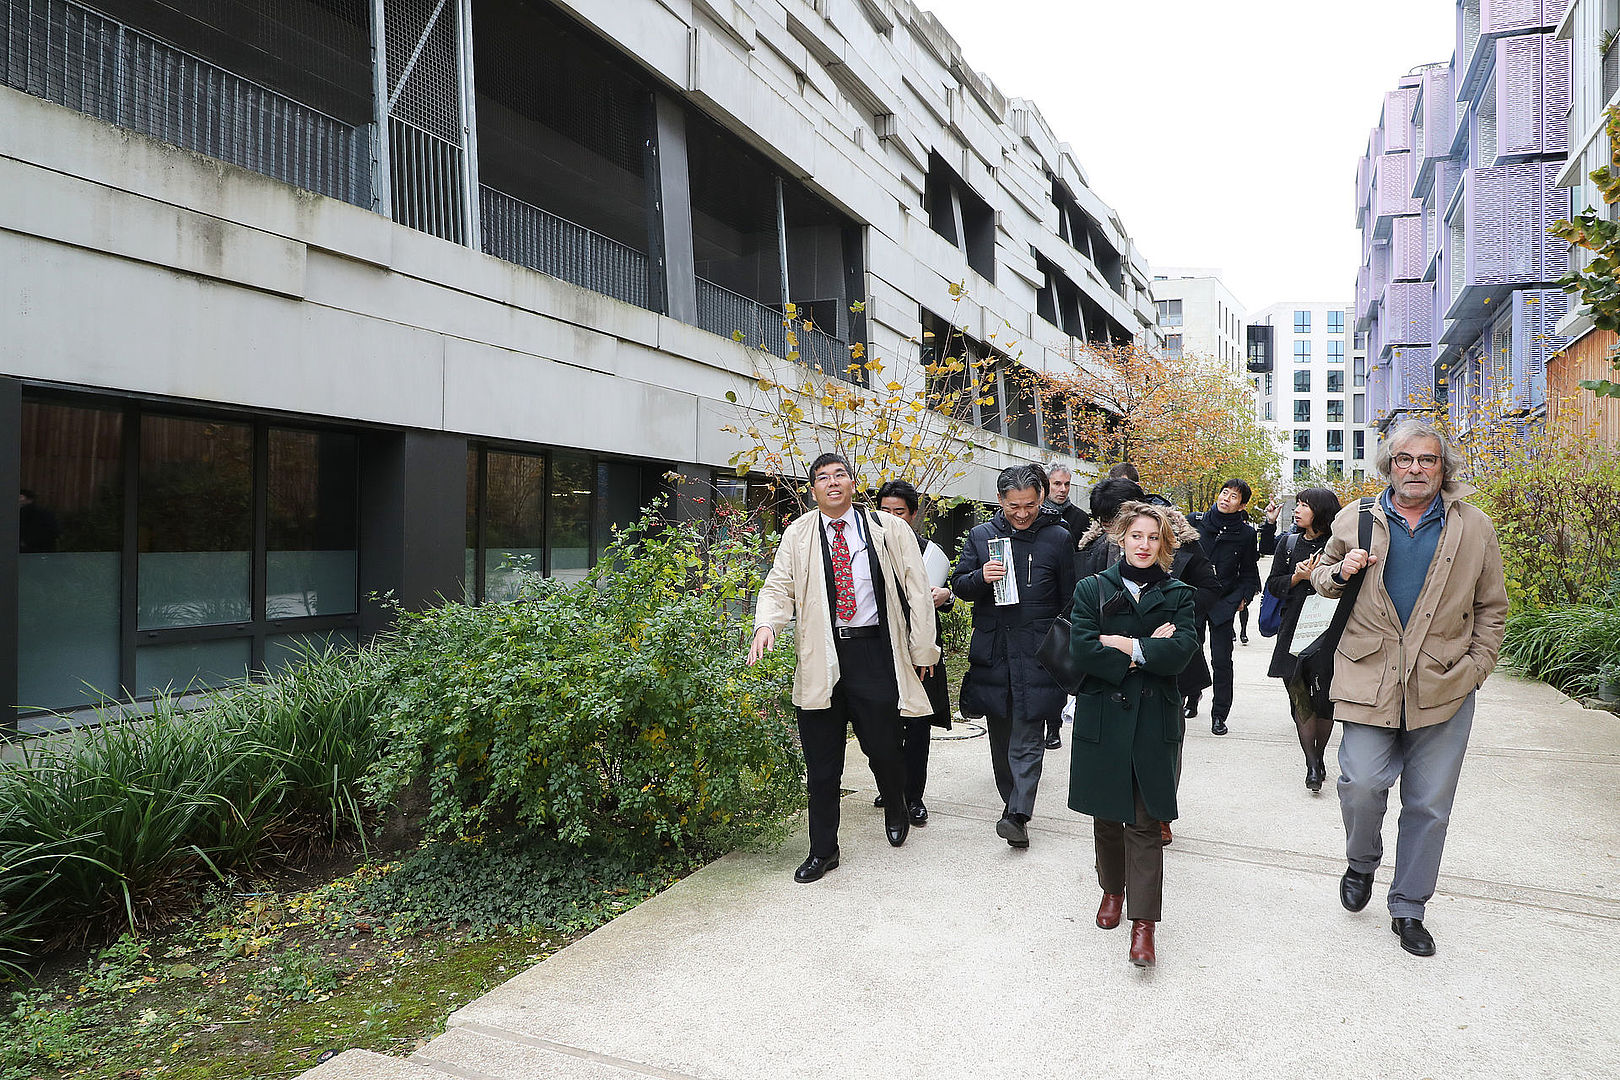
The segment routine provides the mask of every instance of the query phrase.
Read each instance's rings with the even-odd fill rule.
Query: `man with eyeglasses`
[[[1498,661],[1508,607],[1502,561],[1494,526],[1485,513],[1464,501],[1475,489],[1454,477],[1459,461],[1441,431],[1421,420],[1399,424],[1379,447],[1374,463],[1390,485],[1368,509],[1352,502],[1338,516],[1311,582],[1320,594],[1337,598],[1357,573],[1369,574],[1356,596],[1335,653],[1331,692],[1334,719],[1342,721],[1338,789],[1347,836],[1347,868],[1340,882],[1340,903],[1353,913],[1366,907],[1383,851],[1381,828],[1390,789],[1399,780],[1401,805],[1393,879],[1387,898],[1392,927],[1405,951],[1418,956],[1434,955],[1434,939],[1423,923],[1426,904],[1435,889],[1449,820],[1473,719],[1476,692]],[[1359,544],[1361,514],[1370,516],[1371,540],[1366,549]]]

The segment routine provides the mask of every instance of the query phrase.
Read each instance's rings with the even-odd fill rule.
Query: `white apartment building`
[[[1195,354],[1219,359],[1236,372],[1240,370],[1245,351],[1246,309],[1222,280],[1220,270],[1204,268],[1155,268],[1150,289],[1156,307],[1159,327],[1164,336],[1164,348],[1171,354]]]
[[[748,402],[763,352],[786,353],[785,306],[814,318],[795,349],[829,376],[866,384],[849,359],[867,352],[921,385],[921,362],[956,348],[992,365],[997,387],[971,405],[977,451],[953,492],[988,502],[1003,465],[1073,455],[1069,413],[1033,403],[1028,372],[1065,369],[1080,343],[1158,342],[1145,259],[1033,102],[1009,97],[973,68],[943,25],[909,0],[662,2],[652,0],[225,0],[0,0],[0,483],[36,493],[28,519],[0,499],[0,534],[33,522],[33,542],[0,546],[0,728],[100,700],[141,700],[168,686],[215,686],[276,668],[302,642],[356,643],[388,625],[382,593],[409,607],[507,596],[515,557],[556,578],[579,577],[652,497],[672,495],[680,514],[706,515],[713,497],[765,498],[764,478],[735,476],[737,398]]]
[[[1349,476],[1367,472],[1370,456],[1365,403],[1365,359],[1357,366],[1353,333],[1354,308],[1352,304],[1296,301],[1274,303],[1254,315],[1253,325],[1273,328],[1272,370],[1251,372],[1260,419],[1285,436],[1283,482],[1317,471]]]

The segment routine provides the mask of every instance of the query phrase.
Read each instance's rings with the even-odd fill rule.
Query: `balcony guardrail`
[[[1602,53],[1601,62],[1601,84],[1602,102],[1607,103],[1612,101],[1617,91],[1620,91],[1620,36],[1611,32],[1605,43],[1606,47]]]
[[[0,5],[0,83],[121,127],[257,172],[304,189],[366,207],[371,206],[370,141],[365,129],[354,127],[69,0],[12,0]]]
[[[480,210],[482,246],[485,253],[545,273],[640,307],[649,308],[648,256],[596,232],[492,188],[480,186]]]
[[[775,356],[786,357],[789,351],[782,312],[699,277],[697,281],[697,324],[700,328],[723,336],[736,338],[750,347],[762,347]],[[801,360],[818,371],[858,385],[865,385],[865,380],[852,374],[848,369],[853,362],[847,343],[821,331],[800,326],[794,330]]]

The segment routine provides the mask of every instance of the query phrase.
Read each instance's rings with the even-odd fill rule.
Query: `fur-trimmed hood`
[[[1170,517],[1178,545],[1184,545],[1200,540],[1200,533],[1187,519],[1179,508],[1172,506],[1162,507]],[[1108,526],[1100,522],[1094,522],[1079,541],[1078,548],[1083,549],[1090,547],[1106,534]]]

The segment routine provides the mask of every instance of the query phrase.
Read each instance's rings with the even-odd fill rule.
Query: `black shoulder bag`
[[[1320,717],[1333,718],[1332,686],[1336,650],[1370,568],[1365,566],[1344,588],[1327,629],[1298,655],[1298,674],[1304,680],[1314,713]],[[1371,510],[1373,499],[1364,497],[1360,502],[1357,539],[1359,549],[1370,551],[1372,524]]]
[[[1060,614],[1055,616],[1037,652],[1037,659],[1068,696],[1077,696],[1084,674],[1074,663],[1071,648],[1072,626],[1067,616]],[[1099,608],[1112,601],[1103,600],[1106,582],[1099,579]]]

